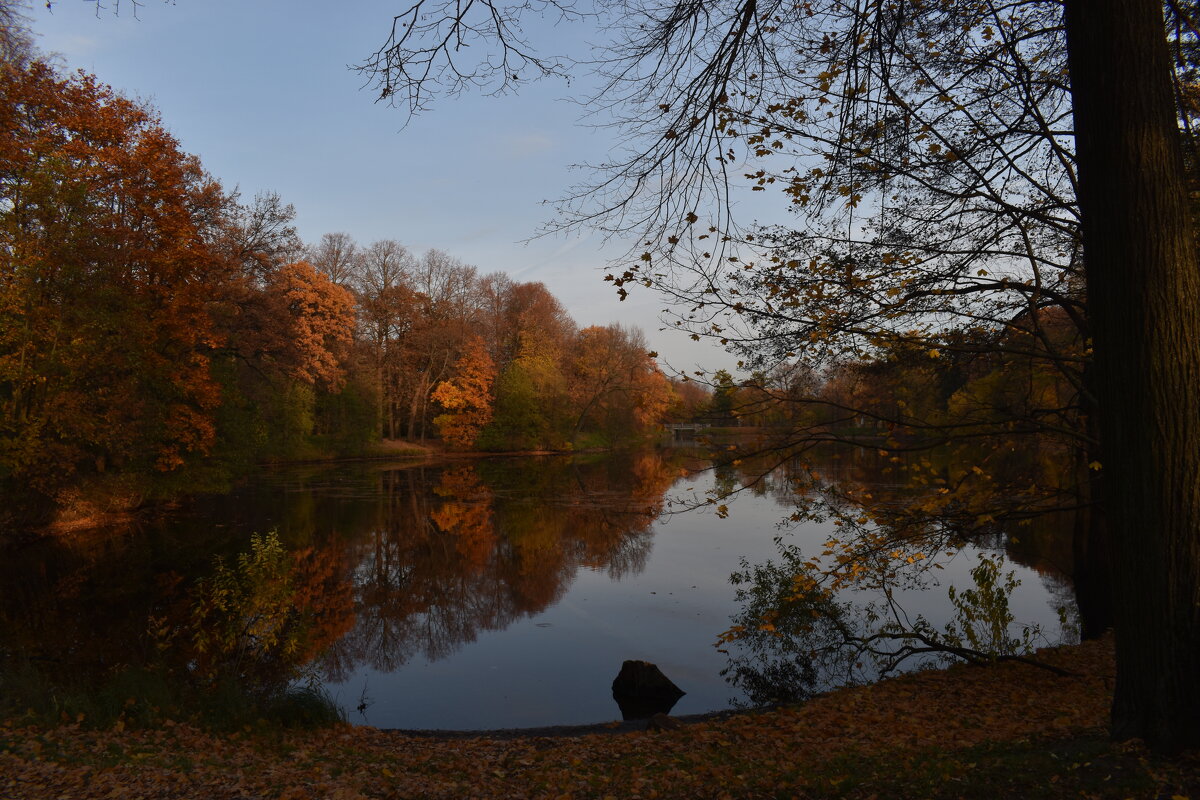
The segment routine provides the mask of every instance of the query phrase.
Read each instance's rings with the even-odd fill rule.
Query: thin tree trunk
[[[428,391],[428,369],[426,369],[415,383],[409,408],[408,429],[407,433],[410,440],[418,439],[418,423],[423,397]]]
[[[1117,665],[1112,734],[1119,739],[1138,737],[1164,752],[1200,745],[1200,505],[1200,280],[1185,190],[1161,0],[1065,0],[1066,27],[1074,109],[1089,316],[1094,336],[1097,401],[1100,409],[1103,497],[1113,560]]]
[[[388,422],[388,439],[396,439],[396,400],[397,388],[394,375],[389,375],[388,384],[387,406]]]
[[[376,388],[377,392],[376,401],[376,429],[380,437],[384,437],[384,405],[386,401],[386,394],[383,347],[380,343],[376,349]]]

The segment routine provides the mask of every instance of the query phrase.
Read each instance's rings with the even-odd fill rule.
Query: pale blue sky
[[[643,328],[652,347],[676,368],[728,367],[734,359],[709,344],[695,344],[679,332],[658,333],[662,301],[647,291],[636,291],[622,304],[602,277],[610,268],[606,261],[624,252],[622,243],[603,247],[597,234],[573,239],[545,238],[523,245],[554,212],[545,204],[588,176],[567,167],[600,160],[610,145],[610,133],[578,125],[579,107],[563,99],[586,87],[586,82],[545,81],[526,86],[518,95],[496,98],[473,95],[440,101],[432,112],[405,123],[402,112],[374,102],[358,74],[348,69],[379,46],[394,14],[408,4],[400,0],[363,0],[354,3],[307,0],[181,0],[173,4],[147,0],[134,19],[128,0],[114,17],[81,0],[59,0],[49,12],[37,2],[29,13],[42,50],[59,53],[68,66],[93,72],[103,81],[158,108],[167,127],[228,187],[239,186],[247,199],[260,191],[275,191],[296,207],[299,232],[306,241],[316,241],[324,232],[346,231],[362,243],[394,237],[416,252],[436,247],[487,272],[501,270],[519,280],[544,282],[581,325],[627,322]],[[564,48],[579,48],[590,31],[546,27],[539,39]]]

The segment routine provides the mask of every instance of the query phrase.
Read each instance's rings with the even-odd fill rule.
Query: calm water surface
[[[147,620],[179,606],[179,587],[212,570],[214,554],[231,559],[246,550],[251,533],[275,530],[287,547],[306,552],[312,581],[305,589],[322,610],[313,668],[353,721],[394,728],[484,729],[602,722],[621,718],[609,688],[624,659],[650,660],[686,692],[671,713],[688,714],[727,708],[741,696],[720,677],[727,659],[713,644],[736,609],[729,577],[743,558],[755,564],[775,557],[779,521],[788,513],[791,496],[786,471],[777,471],[729,501],[729,518],[676,502],[749,481],[750,473],[714,472],[702,458],[682,452],[645,452],[607,456],[492,458],[439,464],[363,463],[294,467],[263,472],[227,496],[201,499],[150,523],[23,549],[0,568],[6,590],[0,611],[0,650],[80,669],[112,669],[148,650]],[[1015,567],[1023,583],[1012,599],[1015,617],[1057,631],[1056,611],[1068,589],[1053,573],[1053,548],[1043,548]],[[944,588],[907,598],[905,607],[938,623],[949,615]],[[817,548],[830,532],[817,523],[790,527],[788,540]],[[942,584],[966,585],[974,559],[967,552],[946,567]],[[830,460],[828,471],[870,469],[847,458]]]

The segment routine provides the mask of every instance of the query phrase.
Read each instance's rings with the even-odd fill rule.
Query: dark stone
[[[647,662],[627,660],[623,664],[620,672],[612,684],[612,692],[625,720],[649,719],[658,714],[667,714],[685,693],[666,677],[656,665]]]

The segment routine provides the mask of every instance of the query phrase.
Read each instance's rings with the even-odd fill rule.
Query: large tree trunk
[[[1113,609],[1111,561],[1108,556],[1108,538],[1104,523],[1103,513],[1096,506],[1075,511],[1072,538],[1073,561],[1072,570],[1072,581],[1074,585],[1074,595],[1079,615],[1080,635],[1083,640],[1099,639],[1114,627]]]
[[[1067,39],[1074,108],[1089,315],[1093,331],[1102,451],[1105,512],[1114,566],[1114,608],[1117,644],[1117,679],[1112,717],[1114,738],[1141,737],[1160,751],[1200,745],[1200,373],[1200,283],[1187,203],[1160,0],[1066,0]]]
[[[1081,639],[1098,639],[1114,628],[1112,584],[1113,580],[1109,538],[1103,508],[1104,485],[1101,476],[1090,466],[1102,457],[1090,447],[1080,445],[1076,453],[1075,477],[1080,508],[1074,512],[1072,544],[1073,554],[1072,580],[1079,617]],[[1081,393],[1085,409],[1084,423],[1088,440],[1098,441],[1100,436],[1095,398],[1095,372],[1088,366],[1083,373],[1085,391]]]

